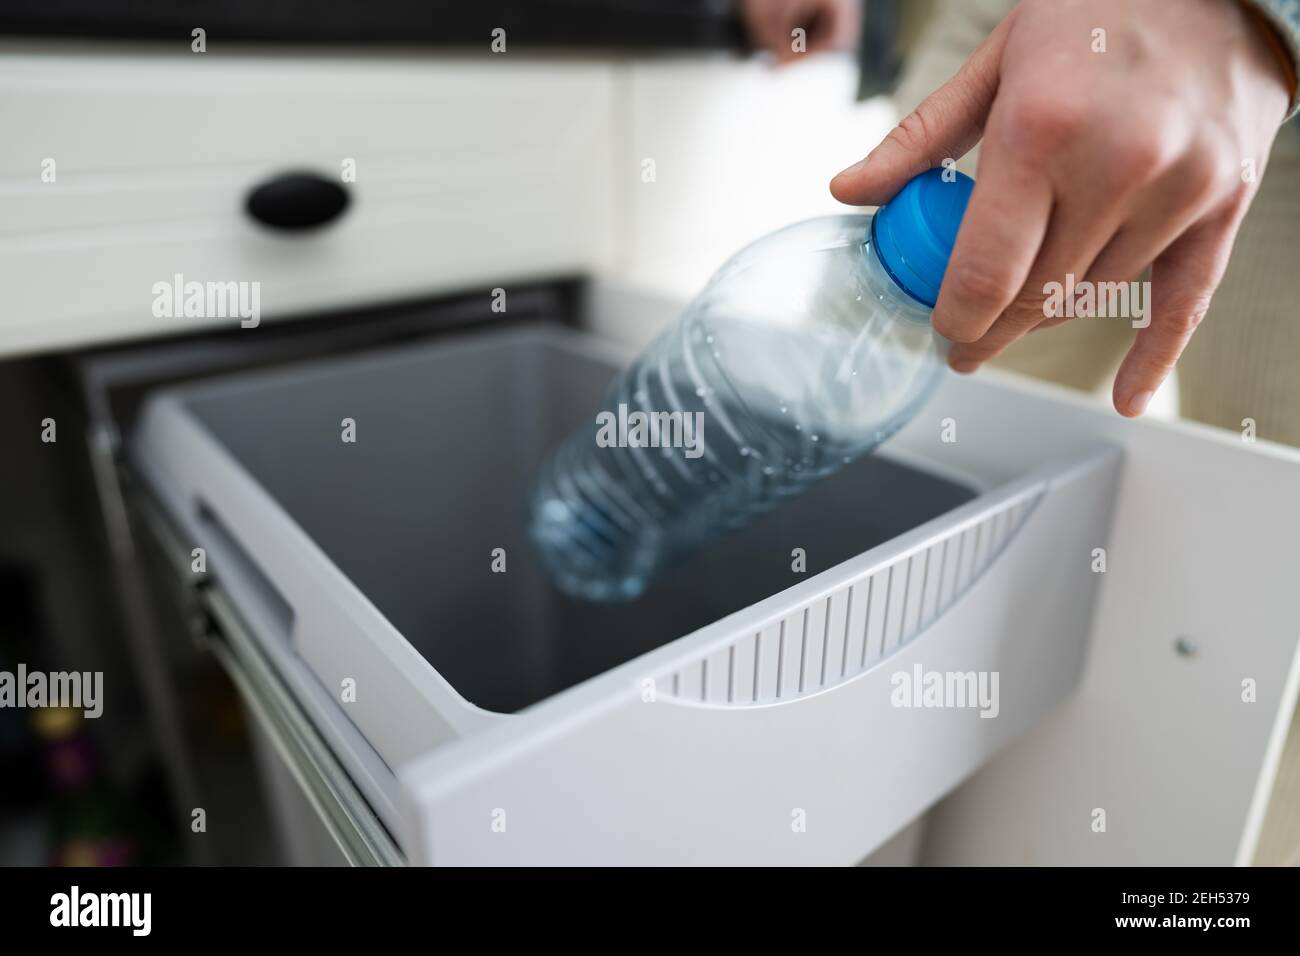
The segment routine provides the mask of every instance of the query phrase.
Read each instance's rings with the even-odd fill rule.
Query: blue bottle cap
[[[885,269],[898,285],[912,297],[930,308],[935,305],[957,232],[974,184],[971,178],[957,171],[935,168],[913,178],[875,214],[871,225],[872,242]]]

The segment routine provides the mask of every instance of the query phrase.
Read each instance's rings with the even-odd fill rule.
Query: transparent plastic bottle
[[[574,597],[603,601],[635,599],[662,567],[729,529],[735,529],[877,446],[904,425],[928,399],[943,372],[947,343],[930,328],[929,318],[973,181],[959,173],[932,170],[917,177],[875,214],[824,217],[789,226],[746,247],[725,263],[691,305],[610,387],[590,426],[575,431],[543,465],[531,496],[531,537],[558,587]]]

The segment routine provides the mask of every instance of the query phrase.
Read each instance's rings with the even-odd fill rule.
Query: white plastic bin
[[[1080,674],[1098,576],[1089,569],[1095,548],[1104,547],[1120,457],[1115,448],[1083,439],[1025,468],[946,457],[953,428],[920,420],[899,439],[744,530],[680,564],[631,605],[578,604],[551,588],[526,542],[524,500],[534,467],[558,440],[589,418],[621,357],[589,337],[558,328],[505,332],[248,374],[165,390],[150,397],[130,446],[133,465],[220,582],[300,703],[412,861],[444,863],[650,862],[853,862],[872,850],[987,760],[1067,693]],[[921,692],[937,678],[947,690],[937,706]],[[505,549],[506,572],[492,571],[495,549]]]

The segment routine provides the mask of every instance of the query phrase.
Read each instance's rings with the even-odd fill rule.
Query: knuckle
[[[1002,308],[1014,299],[1018,291],[1011,280],[1004,274],[976,263],[966,263],[955,267],[945,279],[951,283],[954,292],[962,302],[978,306]]]
[[[1205,149],[1194,152],[1184,160],[1177,172],[1187,199],[1198,204],[1210,201],[1219,196],[1229,197],[1238,192],[1246,192],[1246,185],[1241,179],[1235,162],[1221,151]]]
[[[1223,180],[1220,162],[1214,155],[1201,151],[1189,155],[1176,172],[1183,193],[1188,200],[1196,202],[1206,199],[1213,195]]]
[[[1225,206],[1225,210],[1229,218],[1234,222],[1239,221],[1245,214],[1256,194],[1259,185],[1238,181],[1233,183],[1227,191],[1227,200]]]
[[[1210,155],[1208,164],[1210,176],[1215,187],[1228,192],[1239,189],[1246,190],[1249,185],[1248,178],[1242,165],[1239,160],[1239,153],[1223,150],[1214,150]]]
[[[1004,335],[994,335],[991,331],[976,342],[962,347],[962,353],[964,357],[977,362],[984,363],[998,356],[1013,339],[1009,339]]]
[[[1171,331],[1181,336],[1189,335],[1197,329],[1208,313],[1211,305],[1211,295],[1203,294],[1175,303],[1174,307],[1168,314],[1166,321],[1166,327]]]
[[[1044,320],[1047,316],[1046,304],[1047,300],[1046,294],[1028,285],[1014,296],[1005,311],[1006,320],[1018,327],[1036,324]]]
[[[923,152],[928,142],[931,124],[922,109],[917,109],[905,116],[890,132],[886,137],[887,142],[909,153]]]
[[[1067,97],[1037,93],[1032,93],[1019,96],[1011,108],[1009,134],[1014,144],[1033,155],[1039,155],[1062,148],[1087,125],[1087,109],[1085,105]]]
[[[966,347],[978,339],[978,332],[968,331],[962,327],[955,324],[953,320],[945,313],[936,310],[932,318],[932,326],[942,337],[950,342]]]
[[[1145,131],[1131,131],[1114,139],[1111,144],[1108,151],[1117,173],[1129,179],[1143,180],[1152,178],[1167,162],[1166,150],[1157,136]]]

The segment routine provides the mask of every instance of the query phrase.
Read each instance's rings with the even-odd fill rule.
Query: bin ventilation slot
[[[1028,494],[1016,496],[972,524],[963,525],[872,570],[829,595],[806,604],[763,628],[669,673],[655,682],[673,698],[722,706],[740,706],[788,700],[818,692],[863,673],[918,636],[953,605],[980,579],[1033,511],[1043,492],[1041,487]]]

